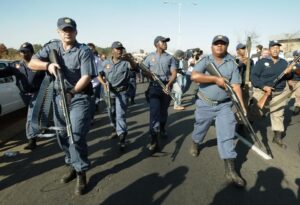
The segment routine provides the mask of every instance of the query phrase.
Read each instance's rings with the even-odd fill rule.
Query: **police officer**
[[[242,82],[241,86],[244,87],[246,78],[246,70],[248,58],[247,57],[246,45],[241,43],[239,43],[236,47],[236,51],[237,55],[236,62],[238,64],[238,68],[241,76],[242,78]],[[254,65],[252,58],[251,60],[250,58],[250,72],[251,70],[251,69]]]
[[[294,115],[298,115],[300,112],[300,76],[297,75],[299,74],[293,73],[292,79],[288,82],[292,89],[295,90],[295,98],[294,109],[293,113]],[[294,58],[298,56],[300,56],[300,51],[295,50],[294,52],[293,50],[293,56]],[[298,71],[300,68],[300,64],[299,64],[296,65]]]
[[[127,54],[123,55],[123,50],[125,49],[121,42],[117,41],[112,43],[112,58],[105,60],[102,64],[99,69],[100,74],[99,79],[106,91],[110,90],[110,97],[111,107],[108,113],[113,129],[112,133],[111,138],[118,136],[120,141],[120,148],[122,152],[125,147],[125,142],[127,134],[128,134],[126,122],[127,98],[127,92],[129,85],[129,74],[130,70],[135,69],[136,65],[131,55]],[[114,133],[116,130],[116,134]]]
[[[167,122],[168,114],[168,108],[170,104],[171,99],[159,85],[159,84],[153,81],[149,85],[149,94],[150,116],[150,122],[149,127],[151,137],[151,141],[148,147],[149,151],[154,151],[158,149],[158,136],[167,137],[165,127]],[[176,78],[178,66],[174,57],[164,51],[168,50],[167,49],[167,44],[170,40],[170,38],[166,38],[162,36],[157,36],[154,41],[154,46],[156,47],[156,51],[149,54],[144,61],[145,66],[149,68],[152,73],[156,74],[165,85],[167,90],[170,91],[172,87],[172,85]]]
[[[28,107],[26,127],[26,136],[29,141],[27,145],[23,148],[26,149],[31,150],[35,149],[37,145],[36,142],[36,135],[39,134],[35,132],[31,125],[32,116],[33,108],[35,104],[38,91],[42,81],[46,73],[42,71],[32,71],[28,66],[28,64],[31,59],[33,54],[34,54],[34,50],[32,44],[26,42],[21,45],[19,50],[22,57],[22,61],[14,63],[2,70],[0,70],[0,77],[6,77],[14,75],[16,78],[16,84],[20,91],[20,94],[24,102]]]
[[[69,167],[67,173],[62,177],[61,182],[63,183],[67,183],[76,178],[75,194],[80,195],[84,193],[86,185],[86,170],[90,167],[90,162],[88,159],[88,149],[86,141],[86,136],[89,130],[91,116],[90,107],[92,90],[91,79],[96,76],[96,73],[93,54],[86,45],[78,43],[76,39],[77,33],[77,27],[76,23],[73,19],[66,17],[58,19],[57,25],[59,35],[61,40],[57,40],[51,41],[47,44],[35,55],[33,57],[29,65],[33,70],[46,70],[52,75],[57,76],[56,71],[57,69],[61,69],[66,81],[67,99],[68,99],[71,122],[74,139],[74,143],[71,143],[65,130],[57,132],[59,144],[65,154],[65,162]],[[60,103],[61,97],[57,89],[58,87],[55,82],[55,87],[53,99],[54,109],[54,122],[56,127],[65,127],[66,124]],[[49,56],[51,48],[57,50],[59,58],[60,65],[49,62]]]
[[[280,99],[284,96],[289,92],[290,92],[288,87],[286,84],[288,77],[286,74],[274,87],[273,83],[276,78],[287,68],[288,64],[285,60],[279,57],[280,48],[281,44],[277,41],[269,41],[270,58],[264,58],[259,60],[255,65],[251,74],[251,80],[254,87],[253,99],[257,102],[266,92],[269,97],[269,103],[275,102]],[[286,146],[282,141],[284,129],[284,123],[283,125],[284,117],[284,108],[287,101],[284,100],[275,106],[270,107],[271,126],[274,133],[273,142],[283,148],[286,148]],[[254,115],[250,116],[253,118],[258,116],[259,111],[257,106],[253,106],[251,112]],[[291,71],[291,70],[285,72],[287,73]]]
[[[240,85],[241,83],[241,78],[233,57],[227,53],[227,51],[229,40],[226,36],[219,35],[213,38],[211,49],[212,50],[212,54],[202,58],[195,66],[191,76],[192,80],[199,84],[198,95],[199,97],[196,101],[195,121],[194,128],[192,135],[193,143],[192,142],[191,153],[195,158],[199,153],[199,145],[203,140],[213,120],[215,120],[216,133],[217,137],[219,156],[225,161],[225,175],[228,180],[238,186],[241,187],[245,186],[245,181],[236,174],[234,162],[237,155],[235,150],[234,139],[236,120],[233,112],[231,108],[232,106],[232,102],[225,90],[225,81],[229,81],[232,86],[234,91],[243,103]],[[213,63],[218,69],[225,78],[210,75],[206,70],[208,63]]]

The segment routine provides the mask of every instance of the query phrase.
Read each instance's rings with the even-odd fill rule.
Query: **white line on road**
[[[269,155],[264,152],[253,144],[252,144],[243,137],[236,132],[235,135],[240,140],[252,150],[264,159],[267,160],[273,159],[269,156]]]

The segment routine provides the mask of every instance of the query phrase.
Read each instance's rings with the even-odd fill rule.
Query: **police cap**
[[[227,37],[223,35],[218,35],[214,37],[212,43],[213,44],[215,44],[217,41],[221,41],[227,44],[229,44],[229,40],[228,37]]]
[[[34,53],[34,50],[32,44],[28,42],[23,43],[20,47],[19,52],[28,52],[28,51],[32,53]]]
[[[269,44],[269,48],[270,48],[277,45],[277,46],[281,46],[281,44],[276,40],[272,40],[274,41],[270,41]]]
[[[62,30],[63,29],[69,27],[75,30],[77,29],[77,27],[76,22],[72,19],[68,17],[61,17],[63,18],[59,18],[57,22],[57,27]]]
[[[240,43],[236,46],[236,50],[243,49],[247,48],[246,47],[246,45],[241,43]]]
[[[111,48],[113,48],[120,49],[118,48],[124,49],[124,47],[121,42],[117,41],[115,41],[114,43],[113,41]]]
[[[161,36],[157,36],[154,40],[154,45],[155,45],[160,41],[165,42],[169,42],[170,40],[170,38],[166,37],[168,38]]]

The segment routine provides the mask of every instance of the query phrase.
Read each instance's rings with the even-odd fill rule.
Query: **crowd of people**
[[[33,129],[32,122],[33,117],[32,113],[41,85],[45,76],[51,76],[53,89],[53,117],[58,143],[65,155],[65,162],[67,166],[66,174],[62,177],[61,182],[66,184],[76,178],[75,194],[82,195],[86,190],[86,172],[90,166],[86,138],[102,96],[107,104],[107,111],[112,130],[110,138],[118,138],[121,152],[126,148],[126,138],[128,134],[126,119],[126,114],[128,103],[135,104],[135,99],[137,76],[146,77],[149,81],[146,97],[149,103],[149,142],[148,149],[153,153],[160,149],[159,138],[168,138],[167,129],[168,111],[171,101],[170,93],[175,95],[174,110],[183,111],[182,98],[193,82],[197,84],[195,107],[195,120],[191,143],[191,156],[197,157],[200,151],[199,146],[202,142],[211,124],[215,122],[216,134],[219,154],[225,165],[225,177],[232,183],[240,187],[244,187],[246,183],[235,171],[235,160],[238,154],[235,150],[235,139],[236,125],[238,120],[232,108],[233,104],[231,99],[226,90],[227,82],[231,85],[240,102],[244,112],[251,122],[260,117],[265,116],[267,109],[270,114],[271,126],[274,133],[273,142],[282,148],[286,148],[283,139],[284,128],[283,121],[285,116],[284,109],[288,100],[287,95],[294,92],[295,97],[294,114],[300,114],[300,93],[299,76],[293,71],[298,69],[298,62],[292,62],[294,66],[289,66],[288,62],[279,56],[281,43],[271,40],[267,49],[258,44],[256,54],[249,56],[246,45],[241,43],[236,46],[236,56],[228,53],[229,38],[223,35],[216,35],[211,42],[211,54],[205,55],[200,48],[194,48],[186,51],[178,50],[172,55],[166,52],[170,38],[159,36],[155,38],[153,43],[155,51],[150,53],[139,62],[128,53],[122,43],[118,41],[113,42],[111,46],[111,58],[98,54],[93,43],[83,44],[76,41],[77,31],[77,24],[72,18],[64,17],[57,20],[57,27],[60,40],[53,40],[44,45],[42,49],[34,54],[32,45],[27,42],[21,45],[20,52],[23,58],[20,63],[15,63],[0,71],[0,77],[15,75],[21,93],[28,105],[28,111],[26,127],[26,135],[29,141],[25,148],[33,150],[37,147],[36,140],[40,130]],[[66,129],[60,129],[68,126],[60,103],[63,97],[59,91],[60,87],[57,81],[57,72],[59,68],[65,79],[66,98],[74,142],[71,141]],[[207,69],[211,63],[218,69],[222,76],[212,75]],[[269,96],[263,108],[256,106],[263,95]],[[54,49],[58,54],[58,63],[51,62],[51,54]],[[140,68],[142,63],[150,72],[142,72]],[[294,57],[299,56],[299,51],[294,51]],[[249,91],[253,93],[246,99]]]

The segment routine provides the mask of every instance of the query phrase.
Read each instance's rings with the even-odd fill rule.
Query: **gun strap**
[[[42,83],[37,96],[35,105],[33,109],[33,112],[31,121],[32,127],[38,134],[40,130],[45,130],[48,126],[50,109],[53,97],[53,83],[50,75],[46,75]]]

